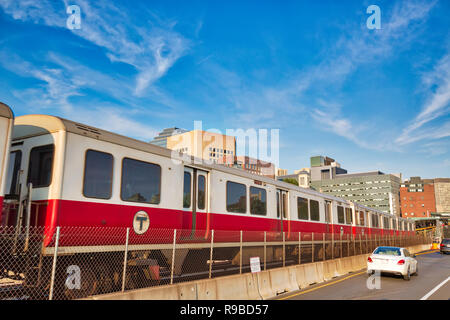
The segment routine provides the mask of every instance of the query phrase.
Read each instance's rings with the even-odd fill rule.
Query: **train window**
[[[161,176],[161,167],[158,165],[141,161],[125,158],[124,157],[122,165],[122,174],[121,197],[123,201],[157,204],[160,204]]]
[[[345,209],[341,206],[339,206],[337,207],[338,211],[337,209],[338,217],[338,223],[343,224],[345,223],[344,210]]]
[[[32,183],[33,188],[41,188],[50,186],[52,178],[52,174],[54,153],[54,145],[47,145],[33,148],[30,153],[28,176],[27,183]]]
[[[197,203],[198,209],[203,210],[206,208],[206,179],[204,175],[198,175],[198,184],[197,182],[198,196]]]
[[[361,226],[365,226],[365,215],[363,211],[361,211],[359,212],[360,218],[360,224]]]
[[[396,230],[397,230],[397,220],[395,219],[393,219],[393,229]]]
[[[227,183],[226,197],[227,201],[227,211],[237,213],[246,213],[246,204],[247,200],[246,185],[237,183],[229,181]]]
[[[19,150],[20,151],[15,151],[10,153],[10,157],[8,165],[8,169],[7,174],[8,172],[6,183],[7,188],[6,191],[10,196],[19,194],[19,190],[18,189],[19,185],[17,184],[18,180],[18,177],[21,165],[22,156],[22,152]]]
[[[371,215],[372,219],[372,227],[377,228],[378,228],[378,218],[376,214],[373,214]]]
[[[346,224],[352,224],[352,209],[350,208],[345,208]]]
[[[184,172],[184,178],[183,197],[183,208],[190,208],[191,206],[191,174],[188,172]]]
[[[266,190],[261,188],[254,187],[250,187],[250,210],[251,214],[258,215],[267,215],[267,211]]]
[[[319,221],[320,219],[319,206],[319,202],[314,200],[310,200],[310,219],[314,221]]]
[[[309,220],[308,207],[308,199],[297,197],[297,203],[298,219],[303,220]]]
[[[83,195],[89,198],[110,199],[112,195],[113,167],[114,160],[112,155],[107,153],[91,150],[87,150],[85,158],[84,183],[83,184]]]

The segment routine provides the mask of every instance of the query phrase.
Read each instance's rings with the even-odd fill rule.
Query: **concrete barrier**
[[[309,285],[317,283],[320,283],[319,277],[317,275],[317,264],[315,263],[310,263],[303,265],[304,269],[304,273],[305,277],[304,279],[305,283]]]
[[[257,274],[257,281],[259,292],[260,295],[262,299],[267,299],[276,296],[276,292],[273,291],[271,285],[269,272],[267,271],[262,271],[258,273]]]
[[[270,282],[272,291],[276,295],[287,292],[297,290],[299,289],[295,276],[296,276],[295,272],[291,272],[289,268],[278,268],[269,270]]]
[[[293,268],[295,268],[297,284],[299,288],[299,289],[303,289],[309,286],[310,284],[307,280],[305,274],[305,265],[298,265]]]
[[[327,281],[332,279],[339,275],[337,271],[337,265],[335,260],[330,260],[323,262],[323,272],[324,280]]]
[[[245,274],[243,275],[236,275],[219,278],[216,279],[216,300],[260,300],[261,298],[258,288],[257,282],[256,275],[252,274]],[[200,290],[199,286],[197,290]],[[200,300],[200,293],[199,298]]]
[[[147,288],[130,291],[94,296],[84,300],[250,300],[269,299],[280,293],[303,289],[313,284],[324,282],[338,276],[366,268],[368,253],[356,256],[300,265],[284,268],[279,268],[252,274],[248,273],[240,275],[229,276],[206,280],[202,280],[185,283]],[[408,251],[412,253],[429,250],[429,244],[407,247]]]
[[[217,284],[219,280],[214,279],[210,279],[208,280],[204,280],[197,282],[197,299],[200,300],[217,300]]]
[[[161,286],[149,288],[127,291],[123,293],[115,293],[93,296],[86,299],[93,300],[197,300],[197,283],[185,283],[187,284],[182,284]]]

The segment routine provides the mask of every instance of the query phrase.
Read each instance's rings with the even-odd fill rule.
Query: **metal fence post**
[[[299,262],[299,266],[301,263],[301,232],[299,232],[298,248],[299,260],[298,260]]]
[[[352,234],[353,249],[353,255],[356,255],[356,245],[355,236],[356,235]]]
[[[331,259],[334,259],[334,245],[335,247],[334,240],[334,229],[332,233],[331,232],[332,240],[332,248],[331,253],[332,251]]]
[[[348,233],[347,238],[347,257],[350,256],[350,250],[349,252],[350,248],[350,236]]]
[[[176,239],[177,231],[178,230],[174,229],[173,242],[172,255],[171,272],[171,277],[170,284],[173,284],[174,269],[175,263],[176,244]]]
[[[267,232],[265,230],[264,232],[264,270],[266,270],[266,236]]]
[[[285,232],[283,232],[283,267],[285,267]]]
[[[210,259],[209,263],[210,261],[209,270],[209,278],[211,279],[212,272],[213,256],[213,252],[214,236],[214,230],[212,230],[211,237],[210,255]]]
[[[242,258],[243,252],[242,244],[243,238],[243,232],[241,229],[240,234],[240,274],[242,274],[242,266],[243,256]]]
[[[326,248],[325,241],[326,241],[325,237],[325,233],[323,233],[323,261],[327,260],[326,259]]]
[[[312,262],[314,262],[314,233],[312,232],[311,242],[312,248]]]
[[[124,292],[125,291],[126,277],[127,262],[128,256],[129,238],[129,232],[130,228],[127,228],[126,231],[126,239],[124,257],[123,267],[122,284],[122,292]]]
[[[59,242],[60,234],[60,228],[59,225],[56,229],[56,238],[55,243],[53,260],[51,277],[50,288],[49,296],[49,300],[53,300],[53,295],[55,279],[56,269],[57,259]]]
[[[359,238],[360,252],[361,256],[363,254],[362,247],[362,243],[361,234],[359,234]]]
[[[342,233],[340,233],[340,257],[341,259],[343,255],[342,244]]]

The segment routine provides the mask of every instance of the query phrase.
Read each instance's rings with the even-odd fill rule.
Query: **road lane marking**
[[[368,271],[362,271],[364,272],[357,273],[335,281],[327,283],[323,285],[300,292],[289,296],[277,299],[278,300],[284,300],[300,295],[314,291],[319,289],[325,287],[335,284],[354,277],[365,273]]]
[[[439,284],[423,297],[419,300],[426,300],[438,290],[446,283],[450,280],[450,277],[448,277],[448,278]]]
[[[435,250],[433,251],[429,251],[415,254],[416,256],[426,254],[434,253],[439,252],[439,250]]]

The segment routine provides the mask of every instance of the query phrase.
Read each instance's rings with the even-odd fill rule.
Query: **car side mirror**
[[[415,258],[416,258],[416,254],[412,254],[412,257]]]

